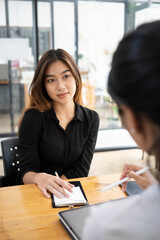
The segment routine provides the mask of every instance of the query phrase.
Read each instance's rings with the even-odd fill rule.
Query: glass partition
[[[0,22],[0,39],[2,40],[1,44],[4,43],[1,48],[5,47],[5,53],[0,56],[0,93],[2,100],[0,103],[0,112],[1,116],[0,125],[1,126],[0,133],[17,132],[19,119],[21,110],[25,107],[28,94],[26,86],[28,75],[31,71],[33,75],[33,65],[32,42],[32,5],[31,1],[5,1],[5,6],[3,3],[3,10],[0,7],[0,16],[3,11],[3,16],[5,15],[5,19],[7,20],[7,24],[5,24],[5,29]],[[28,52],[24,58],[24,52]],[[24,44],[22,49],[20,44]],[[12,56],[12,52],[14,52],[14,56]],[[26,14],[26,8],[27,10],[27,17]],[[9,41],[5,40],[6,37]],[[13,44],[14,50],[12,47]]]
[[[42,54],[51,48],[62,48],[69,52],[78,63],[82,77],[83,83],[83,90],[82,88],[84,106],[94,109],[99,113],[100,119],[100,128],[104,129],[120,128],[121,126],[115,105],[106,90],[106,88],[112,57],[119,41],[125,33],[133,29],[142,23],[160,19],[160,2],[157,1],[153,2],[145,0],[138,1],[108,0],[77,0],[45,0],[47,1],[39,0],[36,2],[32,0],[0,0],[0,39],[1,43],[0,54],[0,136],[7,134],[16,134],[20,115],[23,108],[28,106],[29,102],[28,90],[33,77],[34,71],[36,64],[36,55],[38,60]],[[5,38],[10,41],[5,45]],[[7,50],[2,54],[3,47]],[[9,50],[12,44],[12,51]],[[22,50],[19,56],[20,48]],[[14,51],[14,56],[11,55]],[[24,58],[24,51],[26,54]],[[37,26],[35,20],[37,20]]]
[[[54,31],[55,49],[60,48],[64,49],[67,51],[75,58],[75,38],[74,19],[74,3],[72,2],[63,1],[57,2],[55,0],[54,5],[54,14],[53,12],[54,20]]]
[[[79,18],[79,65],[81,72],[83,80],[83,87],[84,103],[88,107],[95,109],[99,113],[100,117],[100,128],[109,128],[120,127],[120,122],[115,107],[111,102],[109,97],[106,91],[107,80],[111,62],[112,56],[119,41],[123,37],[124,33],[124,4],[122,3],[94,2],[96,1],[79,1],[79,10],[78,14]]]
[[[39,52],[39,56],[40,58],[43,54],[44,53],[52,47],[51,29],[51,14],[50,3],[48,2],[38,2],[38,28]]]
[[[136,12],[135,25],[136,27],[141,24],[144,23],[153,21],[160,20],[160,1],[159,4],[153,3],[147,8],[144,9],[140,11]]]

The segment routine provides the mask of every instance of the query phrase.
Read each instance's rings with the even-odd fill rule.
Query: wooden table
[[[36,185],[32,184],[17,186],[12,187],[0,188],[0,240],[32,240],[39,239],[37,240],[46,239],[62,240],[71,239],[67,233],[59,221],[57,213],[60,211],[68,209],[69,208],[52,208],[51,203],[51,199],[46,199],[42,194]],[[75,179],[73,180],[80,180],[85,192],[89,202],[89,204],[93,204],[119,198],[125,197],[125,194],[121,191],[120,187],[116,187],[109,190],[105,192],[100,192],[99,190],[109,184],[110,184],[119,179],[120,174],[113,174],[107,175],[100,176]]]

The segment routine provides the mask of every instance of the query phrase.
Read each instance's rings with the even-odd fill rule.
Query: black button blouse
[[[75,116],[69,123],[65,131],[62,127],[61,127],[55,113],[53,109],[49,112],[42,113],[34,109],[31,109],[25,112],[19,131],[19,148],[20,171],[17,178],[18,184],[22,183],[23,176],[29,171],[38,172],[44,172],[55,175],[56,170],[60,176],[63,174],[68,178],[86,177],[88,174],[95,147],[97,136],[99,124],[99,118],[98,114],[94,111],[76,104],[76,109]]]

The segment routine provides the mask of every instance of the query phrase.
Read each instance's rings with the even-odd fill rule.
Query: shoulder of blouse
[[[96,118],[99,122],[99,116],[97,112],[96,111],[80,105],[79,106],[81,109],[84,115],[85,114],[88,118],[95,119],[96,121]]]
[[[40,123],[40,126],[45,113],[44,112],[40,112],[36,109],[28,109],[24,114],[24,115],[22,119],[22,123],[21,125],[25,126],[27,125],[25,124],[30,125],[30,124],[38,126]],[[20,127],[21,129],[21,126]]]
[[[46,112],[39,112],[38,110],[34,109],[28,109],[24,114],[22,121],[20,125],[19,132],[18,134],[21,139],[25,137],[23,136],[28,136],[31,132],[34,133],[36,132],[37,133],[41,134],[42,127],[43,125],[43,121],[45,113]]]
[[[44,113],[46,112],[41,112],[36,109],[32,108],[34,109],[28,109],[24,114],[24,116],[29,116],[34,118],[38,118],[38,119],[46,114]]]
[[[41,112],[34,108],[31,108],[25,111],[27,112],[24,113],[32,113],[35,114],[33,113],[38,114],[42,114],[44,112]]]

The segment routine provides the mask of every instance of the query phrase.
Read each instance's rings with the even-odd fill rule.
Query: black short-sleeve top
[[[26,111],[22,120],[21,125],[19,131],[19,145],[18,147],[19,151],[20,171],[17,178],[17,183],[22,183],[23,176],[29,171],[38,172],[44,172],[55,175],[56,170],[60,176],[63,174],[68,178],[84,177],[88,175],[89,170],[95,147],[97,136],[99,124],[99,118],[98,114],[94,111],[76,104],[75,116],[69,123],[65,131],[60,125],[59,121],[53,109],[48,112],[40,112],[35,109],[31,109]]]

